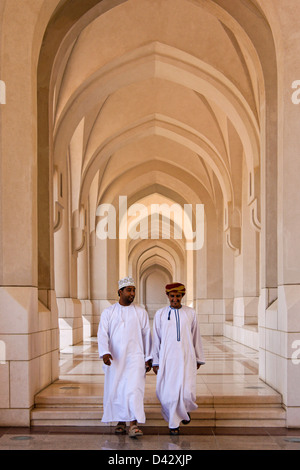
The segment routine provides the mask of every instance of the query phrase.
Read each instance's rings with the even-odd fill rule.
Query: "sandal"
[[[138,428],[138,426],[136,425],[134,425],[130,427],[128,435],[133,438],[135,437],[142,436],[143,434],[142,430]]]
[[[177,428],[169,428],[169,431],[170,435],[177,436],[175,435],[179,435],[179,427]]]
[[[190,423],[191,419],[190,413],[188,411],[187,413],[189,417],[189,420],[182,420],[182,424],[186,425]]]
[[[126,434],[126,423],[118,423],[115,429],[115,434]]]

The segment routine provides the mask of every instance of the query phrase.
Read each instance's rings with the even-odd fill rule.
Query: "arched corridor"
[[[196,308],[203,334],[223,335],[226,322],[226,333],[239,340],[244,337],[243,326],[258,324],[258,306],[261,280],[260,261],[266,255],[261,250],[262,187],[261,174],[265,151],[262,135],[265,131],[265,108],[266,95],[262,61],[240,25],[234,36],[222,11],[200,4],[177,1],[173,2],[120,2],[117,7],[101,13],[96,8],[92,10],[93,16],[77,33],[66,35],[55,58],[49,84],[50,142],[53,156],[55,225],[54,230],[54,281],[61,326],[62,345],[78,341],[82,327],[78,307],[84,317],[84,309],[95,312],[89,331],[94,334],[102,307],[116,299],[116,287],[118,279],[129,274],[136,278],[139,303],[145,304],[145,291],[150,270],[163,280],[155,297],[163,297],[163,285],[169,279],[179,279],[187,285],[186,302]],[[187,249],[185,207],[190,207],[190,231],[194,234],[192,249]],[[195,210],[201,205],[204,209],[203,235],[197,232],[201,224]],[[274,47],[270,37],[268,54],[274,54]],[[249,345],[258,345],[253,333]],[[129,34],[136,26],[138,17],[138,32]],[[162,303],[153,297],[150,304]]]
[[[94,340],[102,310],[117,300],[117,280],[130,274],[138,284],[136,301],[146,307],[151,318],[165,302],[164,285],[175,280],[185,283],[187,291],[184,301],[195,309],[202,334],[207,345],[229,341],[256,354],[255,379],[281,397],[287,426],[300,426],[300,402],[294,392],[300,384],[300,374],[292,357],[300,329],[297,313],[300,299],[299,203],[298,172],[297,107],[291,100],[291,83],[300,75],[296,61],[299,46],[290,38],[298,37],[299,28],[293,10],[296,0],[274,2],[270,0],[86,0],[27,0],[20,13],[16,0],[1,0],[1,77],[6,85],[6,103],[1,105],[2,195],[1,222],[1,307],[0,340],[5,347],[0,422],[29,424],[39,392],[54,385],[60,376],[60,359],[62,352]],[[23,397],[18,397],[19,381],[25,384]]]

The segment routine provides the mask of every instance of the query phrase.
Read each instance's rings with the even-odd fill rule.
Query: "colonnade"
[[[6,87],[6,101],[0,104],[1,180],[0,287],[0,339],[5,348],[5,359],[1,365],[0,408],[0,425],[28,425],[35,394],[57,378],[59,348],[95,333],[102,309],[117,299],[117,280],[124,275],[133,275],[137,281],[138,301],[148,307],[151,315],[163,301],[163,284],[178,279],[187,285],[186,302],[196,309],[203,335],[225,335],[260,351],[260,377],[281,393],[287,410],[287,426],[300,425],[299,369],[293,359],[300,326],[298,315],[300,299],[300,255],[299,238],[300,220],[298,106],[292,99],[292,84],[299,76],[299,24],[295,14],[297,0],[249,0],[248,4],[223,0],[159,0],[154,2],[145,0],[87,1],[23,0],[21,10],[17,0],[1,0],[0,5],[1,31],[0,78]],[[191,227],[195,233],[196,207],[204,207],[202,249],[186,250],[186,233],[176,236],[180,227],[173,215],[168,214],[153,226],[150,211],[154,203],[192,207]],[[100,237],[96,230],[105,214],[99,215],[98,207],[113,207],[116,235],[124,225],[119,206],[120,197],[127,201],[129,212],[127,222],[137,237]]]

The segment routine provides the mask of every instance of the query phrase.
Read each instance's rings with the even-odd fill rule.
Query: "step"
[[[225,408],[201,407],[191,413],[192,421],[192,426],[237,426],[264,427],[285,426],[285,410],[281,407],[249,407],[233,407]],[[93,408],[78,407],[73,408],[57,407],[58,408],[46,407],[40,407],[32,409],[31,422],[31,426],[106,426],[101,422],[102,412],[101,407]],[[146,426],[166,426],[166,422],[162,418],[160,407],[145,407],[146,419]]]
[[[285,411],[281,405],[281,402],[273,396],[266,396],[257,400],[257,397],[248,397],[248,401],[245,403],[245,397],[207,397],[198,400],[198,409],[191,413],[193,426],[210,427],[218,426],[253,427],[285,427]],[[79,400],[78,398],[70,397],[44,397],[38,396],[35,406],[31,414],[31,426],[106,426],[101,421],[103,409],[100,397],[89,397]],[[166,426],[166,422],[162,418],[160,405],[156,398],[152,398],[148,397],[147,404],[145,401],[146,426]]]
[[[232,388],[216,388],[198,385],[196,402],[199,408],[191,413],[193,426],[225,426],[260,427],[264,426],[273,427],[285,427],[285,411],[282,406],[282,396],[267,386],[248,385],[244,387],[237,385]],[[68,383],[59,381],[52,384],[36,395],[34,407],[31,414],[31,425],[38,426],[105,426],[101,421],[103,397],[103,383]],[[161,408],[155,392],[155,382],[149,382],[146,387],[144,400],[146,417],[146,426],[167,426],[161,415]]]
[[[91,405],[100,406],[103,401],[103,384],[90,384],[82,383],[78,384],[72,383],[66,384],[58,382],[52,384],[36,395],[35,400],[36,406],[41,405],[57,405],[61,404],[67,406],[72,405]],[[252,387],[247,387],[247,394],[244,389],[234,388],[228,394],[221,391],[212,393],[206,387],[197,389],[197,394],[196,401],[199,406],[206,405],[213,406],[230,405],[234,406],[241,405],[262,405],[271,404],[269,405],[281,404],[282,400],[281,395],[268,387],[257,393],[254,386],[252,394]],[[155,390],[155,384],[151,384],[146,386],[144,401],[146,405],[159,405]]]

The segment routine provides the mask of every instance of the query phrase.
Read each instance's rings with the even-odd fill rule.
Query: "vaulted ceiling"
[[[239,227],[245,187],[248,201],[254,208],[253,220],[259,227],[260,183],[259,175],[260,157],[261,110],[265,91],[263,70],[258,53],[246,32],[222,5],[223,1],[159,0],[129,0],[110,2],[99,2],[77,21],[60,44],[53,65],[50,86],[50,123],[54,166],[60,168],[68,158],[71,186],[72,212],[80,211],[89,201],[90,228],[95,230],[97,206],[102,203],[116,203],[119,195],[126,195],[131,204],[148,197],[148,203],[154,202],[157,194],[177,203],[204,203],[207,209],[207,220],[214,219],[226,229]],[[265,22],[262,12],[254,2],[250,2],[253,15]]]

